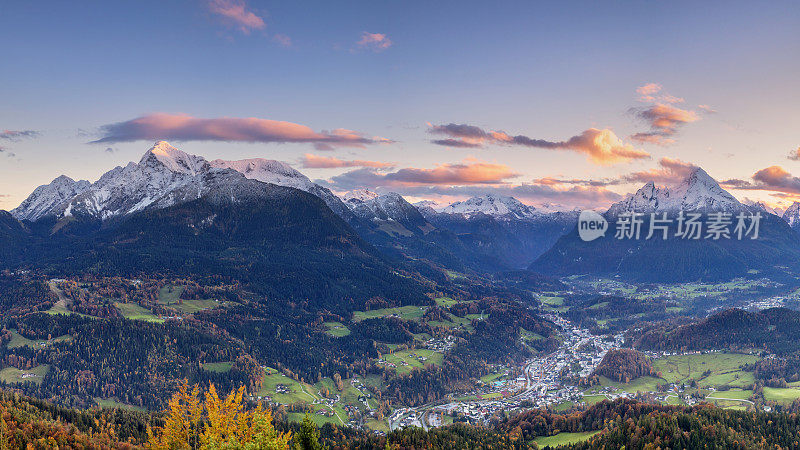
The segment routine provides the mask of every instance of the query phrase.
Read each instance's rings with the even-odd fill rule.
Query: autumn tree
[[[168,415],[164,427],[155,432],[148,430],[150,447],[156,449],[288,449],[291,438],[291,433],[280,433],[273,427],[271,411],[263,409],[261,405],[249,411],[243,403],[244,389],[243,387],[224,398],[220,398],[213,383],[206,394],[204,402],[200,401],[198,387],[190,390],[185,380],[180,386],[178,391],[169,402]]]

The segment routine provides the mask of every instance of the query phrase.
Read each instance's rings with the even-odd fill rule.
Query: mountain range
[[[330,255],[333,248],[354,258],[352,264],[363,264],[362,257],[389,273],[392,267],[430,275],[431,268],[492,273],[523,268],[550,275],[589,273],[657,281],[675,281],[700,278],[726,278],[782,266],[792,266],[800,259],[798,235],[790,230],[800,230],[800,204],[792,205],[780,218],[762,204],[742,204],[700,168],[694,169],[682,182],[672,187],[658,187],[652,182],[610,207],[604,215],[613,227],[621,213],[632,211],[643,213],[688,211],[763,212],[761,238],[756,241],[623,241],[604,239],[589,243],[579,240],[576,225],[579,211],[543,211],[509,196],[484,195],[442,206],[426,201],[413,205],[394,192],[379,194],[364,189],[345,193],[341,197],[282,162],[266,159],[208,160],[159,141],[138,160],[106,172],[94,183],[62,176],[34,190],[18,207],[0,217],[0,230],[6,267],[56,263],[58,252],[53,244],[81,249],[69,264],[90,266],[101,250],[130,251],[140,243],[158,241],[142,231],[150,227],[140,217],[167,222],[161,225],[180,235],[190,229],[193,241],[223,240],[226,232],[235,238],[238,225],[258,227],[248,219],[269,212],[260,207],[270,201],[286,225],[303,228],[332,233],[319,242],[302,241],[307,251]],[[275,248],[278,233],[271,236],[246,235],[252,245]],[[184,245],[185,241],[159,244],[168,248]],[[192,214],[191,207],[206,210],[207,216]],[[285,242],[300,244],[301,236],[292,236]],[[348,243],[343,247],[329,245],[336,240]],[[225,210],[229,221],[222,221],[221,211]],[[207,260],[208,255],[184,262]],[[243,268],[248,258],[239,254]]]

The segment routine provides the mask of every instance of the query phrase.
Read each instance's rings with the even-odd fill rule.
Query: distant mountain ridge
[[[702,168],[696,168],[676,187],[656,187],[653,182],[647,183],[634,194],[611,206],[604,215],[610,223],[605,237],[589,242],[581,241],[576,229],[560,238],[556,244],[536,260],[529,268],[544,274],[553,275],[589,274],[599,276],[617,276],[635,281],[656,282],[683,282],[700,280],[722,280],[746,275],[748,271],[773,271],[779,266],[800,268],[800,239],[781,218],[767,213],[758,207],[743,204],[723,189]],[[678,211],[702,213],[705,234],[710,213],[721,212],[730,214],[734,223],[736,214],[761,214],[758,239],[688,239],[676,237],[677,226],[674,221]],[[641,239],[614,239],[619,217],[623,212],[645,213]],[[648,213],[666,213],[673,221],[668,230],[669,239],[646,239],[649,222]]]

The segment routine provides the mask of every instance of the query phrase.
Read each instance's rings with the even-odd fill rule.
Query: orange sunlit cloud
[[[652,104],[649,107],[638,107],[629,109],[636,117],[644,121],[650,127],[649,131],[634,133],[629,137],[636,142],[665,146],[677,142],[673,137],[681,126],[700,120],[700,116],[693,110],[678,108],[673,104],[686,102],[683,98],[677,97],[663,92],[661,84],[649,83],[637,88],[636,91],[639,95],[638,101]],[[707,105],[701,105],[697,107],[708,114],[717,112]]]
[[[446,139],[432,140],[434,144],[453,147],[481,147],[486,144],[507,145],[517,145],[526,147],[556,150],[567,150],[585,154],[594,163],[604,165],[627,162],[637,159],[645,159],[651,157],[648,153],[622,141],[612,130],[591,128],[564,141],[553,141],[531,138],[524,135],[511,135],[503,131],[487,131],[474,125],[450,123],[443,125],[435,125],[429,124],[429,133],[448,136]]]

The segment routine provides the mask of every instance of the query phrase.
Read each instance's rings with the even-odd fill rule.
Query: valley
[[[491,304],[437,296],[428,306],[406,306],[363,310],[315,325],[316,332],[336,340],[354,338],[368,322],[414,325],[400,341],[376,342],[379,353],[364,360],[372,368],[348,377],[326,375],[314,382],[302,380],[288,368],[280,369],[269,363],[253,366],[249,377],[259,377],[249,400],[271,405],[288,420],[300,420],[307,411],[318,426],[327,423],[384,433],[412,425],[427,429],[459,422],[488,425],[498,418],[535,408],[564,411],[622,398],[673,405],[692,405],[705,402],[724,408],[767,411],[789,405],[800,396],[800,386],[770,387],[758,384],[752,368],[768,354],[757,349],[736,353],[720,349],[696,351],[641,351],[652,363],[654,375],[619,382],[600,375],[596,385],[587,386],[581,381],[592,375],[609,350],[628,346],[626,334],[632,324],[650,322],[654,318],[685,317],[688,311],[697,311],[712,299],[715,306],[701,313],[707,316],[727,307],[774,307],[769,298],[791,299],[796,289],[756,277],[723,283],[696,283],[640,286],[606,279],[566,278],[563,290],[538,292],[531,298],[541,306],[542,316],[556,331],[549,338],[520,326],[516,340],[520,348],[554,339],[558,347],[514,363],[495,363],[467,389],[453,387],[438,400],[415,405],[384,397],[393,377],[405,377],[429,367],[443,367],[446,355],[466,336],[475,333],[475,325],[492,320]],[[52,316],[71,315],[92,320],[121,319],[170,327],[197,321],[205,314],[242,307],[235,287],[224,285],[204,287],[183,280],[121,279],[82,280],[50,279],[44,283],[56,301],[46,312]],[[36,339],[39,334],[22,335],[13,328],[5,348],[13,354],[14,349],[58,347],[75,339],[69,334]],[[7,368],[0,371],[0,380],[7,385],[39,386],[45,379],[51,366],[41,365],[25,369]],[[218,357],[201,362],[199,370],[212,380],[226,376],[239,365],[232,360]],[[147,405],[126,403],[132,399],[100,395],[94,397],[95,406],[148,409]],[[632,315],[620,298],[635,302],[649,302],[651,307]],[[614,325],[620,321],[627,323],[624,330]]]

